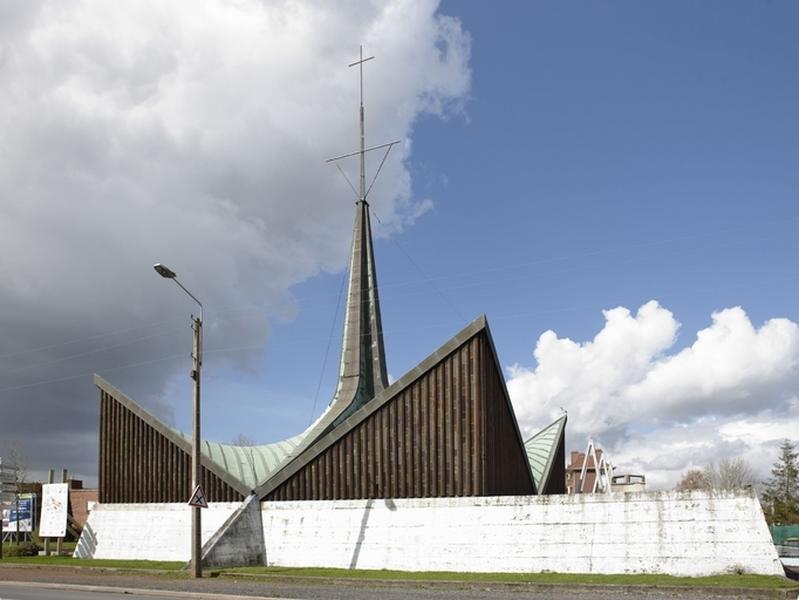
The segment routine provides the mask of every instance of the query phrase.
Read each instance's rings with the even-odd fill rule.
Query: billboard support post
[[[18,547],[20,544],[20,512],[19,497],[19,493],[18,488],[15,494],[15,509],[16,517],[15,515],[16,525],[16,538],[15,542]],[[18,486],[18,481],[15,473],[15,481]]]
[[[56,543],[56,555],[61,557],[63,550],[63,537],[58,537]],[[62,479],[61,483],[68,483],[68,473],[67,469],[62,469]],[[69,496],[67,492],[67,503]],[[68,514],[68,508],[67,511]]]
[[[50,556],[51,552],[50,545],[50,538],[45,536],[44,541],[44,548],[45,556]],[[55,473],[54,469],[50,469],[48,476],[48,484],[54,483]]]

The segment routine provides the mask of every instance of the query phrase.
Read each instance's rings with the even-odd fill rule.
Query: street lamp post
[[[192,500],[200,486],[201,470],[201,430],[200,395],[202,355],[202,334],[203,312],[202,303],[177,280],[176,273],[160,263],[155,263],[154,268],[158,274],[167,279],[171,279],[199,305],[200,311],[200,317],[191,316],[193,335],[193,368],[190,376],[194,380],[193,391],[193,427],[191,468],[192,478]],[[201,555],[201,507],[192,504],[191,549],[191,560],[193,577],[202,578]]]

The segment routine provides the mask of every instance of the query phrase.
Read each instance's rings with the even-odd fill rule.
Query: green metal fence
[[[785,540],[789,538],[794,538],[799,539],[799,525],[771,525],[769,527],[775,545],[785,545]]]

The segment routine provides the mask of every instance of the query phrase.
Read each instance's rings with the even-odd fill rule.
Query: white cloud
[[[713,313],[711,325],[698,332],[692,344],[674,352],[679,325],[673,315],[653,300],[639,308],[634,316],[622,306],[605,312],[605,325],[592,341],[578,343],[548,331],[540,336],[533,353],[537,363],[533,369],[517,365],[510,366],[508,386],[525,436],[530,434],[555,417],[562,406],[569,412],[569,448],[582,449],[589,435],[603,443],[617,464],[627,469],[646,473],[654,486],[672,486],[682,471],[731,455],[747,457],[764,477],[775,456],[774,449],[780,439],[799,431],[799,409],[796,397],[796,385],[799,380],[799,326],[788,319],[772,319],[756,328],[740,306]]]
[[[108,356],[63,360],[76,346],[23,355],[19,351],[154,323],[185,313],[186,302],[156,279],[150,265],[161,260],[176,270],[207,306],[207,343],[219,347],[264,345],[270,317],[293,314],[290,286],[322,271],[337,271],[345,267],[353,215],[351,190],[324,158],[356,149],[358,141],[358,72],[345,66],[357,57],[359,42],[378,59],[365,64],[368,143],[404,139],[386,163],[370,198],[388,232],[411,222],[430,206],[430,199],[415,199],[408,167],[414,123],[422,112],[444,117],[462,113],[470,85],[469,38],[457,20],[439,13],[436,0],[311,1],[206,0],[195,2],[153,0],[51,1],[0,4],[0,264],[0,355],[15,354],[0,365],[6,388],[173,353],[168,341],[156,336]],[[87,430],[94,429],[94,394],[89,383],[78,389],[66,384],[55,394],[45,387],[5,396],[5,402],[32,406],[51,415],[54,424],[79,419]],[[154,405],[174,364],[153,368],[125,391]],[[247,319],[222,320],[221,308],[251,309]],[[61,362],[45,370],[35,366],[55,358]],[[227,355],[208,355],[209,367]],[[344,166],[354,180],[356,162]],[[89,402],[92,409],[66,411]],[[370,157],[372,173],[379,157]]]

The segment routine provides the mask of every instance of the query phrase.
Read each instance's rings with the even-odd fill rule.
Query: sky
[[[799,285],[796,270],[799,173],[799,39],[795,34],[799,8],[794,2],[450,2],[390,0],[383,2],[208,0],[200,2],[0,1],[0,455],[19,454],[34,479],[50,468],[64,468],[93,485],[97,473],[98,373],[170,425],[189,430],[192,301],[151,269],[154,262],[166,263],[205,306],[203,385],[204,436],[225,443],[242,436],[261,444],[299,433],[324,410],[334,391],[343,313],[340,299],[354,219],[353,192],[326,158],[357,149],[358,73],[346,67],[363,51],[376,59],[363,66],[368,145],[401,139],[386,161],[370,196],[389,373],[396,380],[478,315],[486,313],[522,432],[528,436],[567,410],[567,450],[582,450],[593,437],[622,472],[645,473],[651,489],[670,489],[686,470],[740,455],[765,479],[781,440],[799,432]],[[344,161],[341,168],[354,181],[358,163]],[[371,155],[367,171],[374,175],[381,157]]]

